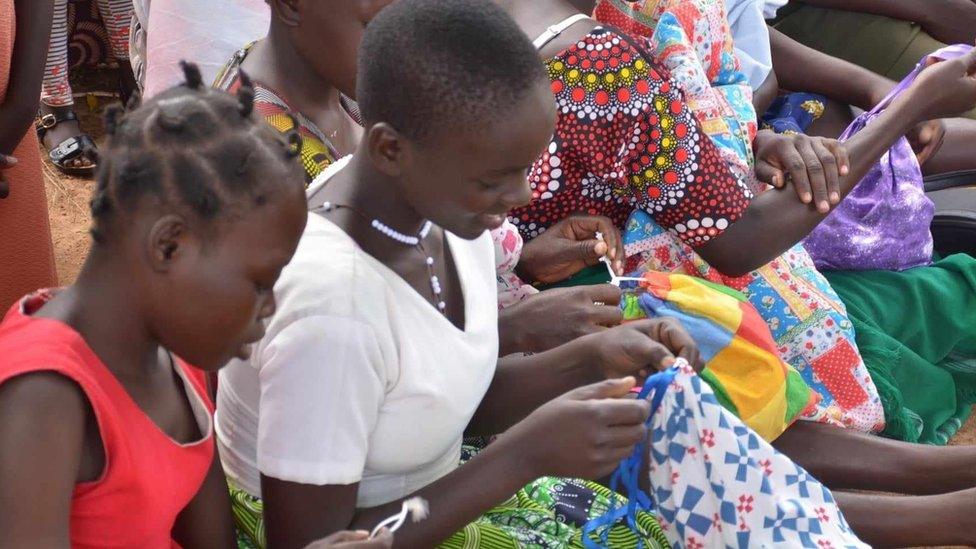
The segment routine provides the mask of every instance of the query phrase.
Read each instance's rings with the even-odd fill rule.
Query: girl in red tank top
[[[39,292],[14,305],[0,325],[0,547],[154,548],[235,546],[227,487],[214,448],[212,409],[202,371],[214,371],[263,336],[263,320],[276,309],[271,289],[296,247],[306,220],[302,170],[295,160],[297,142],[284,140],[251,115],[253,94],[247,86],[235,97],[205,88],[195,67],[186,66],[187,83],[167,91],[127,115],[116,109],[105,115],[109,139],[92,205],[94,244],[76,284],[62,290]]]

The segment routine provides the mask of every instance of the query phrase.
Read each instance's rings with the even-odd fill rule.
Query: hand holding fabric
[[[607,380],[578,388],[548,402],[503,434],[495,444],[512,445],[511,450],[518,452],[521,466],[534,476],[553,476],[590,479],[601,478],[614,470],[622,459],[628,456],[636,444],[645,438],[647,431],[644,423],[650,412],[649,401],[629,398],[630,392],[636,383],[633,377]]]
[[[698,371],[702,370],[704,365],[695,342],[676,319],[658,317],[630,322],[604,332],[587,336],[587,342],[592,345],[594,365],[606,377],[635,376],[641,381],[655,372],[663,370],[673,365],[676,356],[683,358]]]
[[[960,113],[970,110],[976,105],[976,48],[966,54],[953,59],[932,63],[921,72],[911,87],[898,98],[908,104],[916,104],[918,108],[918,121],[929,120],[956,116]]]
[[[619,306],[621,290],[609,284],[603,285],[551,289],[529,297],[517,304],[500,311],[500,323],[501,340],[514,342],[502,351],[502,355],[514,352],[543,352],[584,336],[605,330],[619,324],[624,318]]]

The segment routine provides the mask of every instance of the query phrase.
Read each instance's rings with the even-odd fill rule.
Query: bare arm
[[[85,419],[90,408],[80,388],[71,380],[54,373],[34,373],[15,378],[0,385],[0,547],[39,547],[68,549],[70,545],[69,520],[72,498],[78,476],[85,433]]]
[[[598,380],[634,375],[641,381],[649,374],[669,366],[675,355],[685,358],[693,365],[699,365],[698,350],[693,340],[671,319],[656,318],[632,322],[607,331],[586,336],[546,352],[528,356],[515,356],[501,359],[491,384],[467,430],[468,435],[493,435],[504,431],[527,416],[542,404],[572,389]]]
[[[495,505],[509,497],[533,478],[518,462],[519,451],[499,440],[462,467],[445,477],[413,494],[424,498],[430,504],[430,518],[416,528],[407,526],[396,532],[395,547],[433,547]],[[367,509],[355,509],[358,484],[319,486],[290,482],[262,476],[262,492],[269,549],[298,549],[330,533],[347,529],[372,530],[381,520],[400,511],[401,501]]]
[[[925,3],[914,0],[802,0],[807,4],[820,7],[862,12],[886,16],[907,21],[920,21],[924,15]]]
[[[215,449],[213,462],[202,486],[192,501],[179,515],[173,530],[173,539],[186,549],[207,549],[224,547],[229,548],[236,547],[234,526],[228,489],[219,458]]]
[[[429,503],[430,518],[418,524],[407,523],[395,533],[395,547],[433,547],[537,477],[544,475],[599,478],[609,473],[647,433],[644,423],[649,413],[648,401],[626,398],[634,384],[634,378],[609,380],[577,389],[545,404],[464,465],[407,497],[420,496]],[[371,529],[382,520],[400,510],[400,501],[367,509],[356,509],[357,484],[316,486],[278,480],[263,475],[262,488],[269,549],[298,548],[323,535],[342,529]]]
[[[740,276],[766,264],[806,237],[829,213],[820,212],[813,205],[801,203],[792,189],[785,187],[764,192],[754,199],[742,217],[714,241],[698,249],[699,254],[711,265],[728,276]],[[913,126],[918,117],[914,105],[900,101],[881,117],[847,142],[850,169],[847,175],[839,177],[839,190],[842,198],[849,193],[886,149]]]
[[[875,14],[920,24],[926,32],[936,39],[946,43],[972,43],[976,35],[976,4],[971,0],[803,0],[808,4],[822,7]]]
[[[6,96],[0,106],[0,154],[11,154],[29,128],[35,115],[39,100],[44,67],[47,55],[53,14],[53,0],[17,0],[15,4],[16,16],[16,38],[13,50],[9,81]]]
[[[885,78],[851,63],[822,53],[797,42],[774,28],[769,27],[774,71],[779,81],[780,87],[790,90],[817,93],[846,104],[853,105],[868,111],[893,88],[895,83]]]
[[[849,159],[849,172],[838,177],[836,187],[841,197],[846,196],[894,141],[904,135],[920,121],[946,116],[969,109],[976,101],[976,50],[961,58],[939,63],[922,72],[912,87],[893,101],[889,108],[863,130],[845,143]],[[815,206],[797,201],[792,195],[793,191],[784,188],[770,190],[757,196],[741,218],[713,241],[698,250],[702,257],[718,270],[730,276],[742,275],[767,263],[804,238],[830,212],[818,211]],[[805,158],[796,160],[802,170],[819,163],[815,156],[811,161]]]
[[[760,117],[766,112],[778,96],[780,87],[775,69],[770,71],[766,79],[760,87],[754,91],[753,98],[753,104],[757,113]]]

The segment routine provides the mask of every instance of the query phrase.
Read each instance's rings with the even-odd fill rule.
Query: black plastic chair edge
[[[965,170],[929,176],[924,178],[924,187],[926,192],[933,192],[952,188],[968,186],[972,185],[976,187],[976,170]]]

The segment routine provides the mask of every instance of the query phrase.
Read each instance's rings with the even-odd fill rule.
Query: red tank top
[[[29,316],[51,298],[50,292],[41,292],[27,297],[12,307],[0,326],[0,384],[18,375],[43,371],[56,372],[76,382],[87,398],[95,415],[104,449],[105,467],[99,480],[76,484],[70,512],[70,539],[73,548],[144,548],[149,549],[179,547],[170,536],[177,517],[199,490],[214,458],[212,404],[207,396],[202,373],[179,360],[177,368],[205,438],[189,444],[179,444],[167,436],[135,403],[118,380],[93,352],[77,332],[62,322]]]

